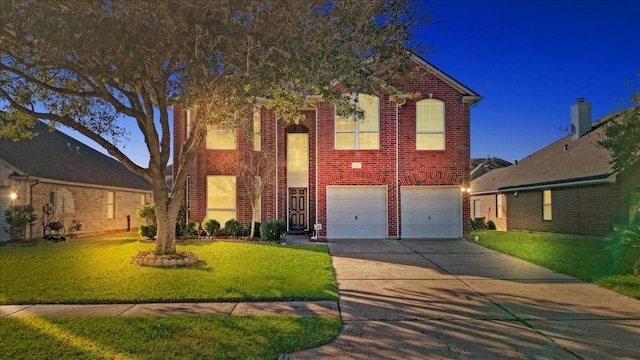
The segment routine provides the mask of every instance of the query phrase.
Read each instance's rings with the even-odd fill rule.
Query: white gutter
[[[19,177],[18,176],[11,178],[15,181],[38,181],[41,183],[47,183],[64,185],[82,187],[89,188],[104,189],[109,190],[120,191],[152,193],[152,190],[140,189],[128,188],[96,184],[92,184],[73,182],[52,179],[31,177],[32,176]]]
[[[474,192],[469,193],[473,196],[476,195],[482,195],[498,193],[504,193],[516,191],[530,190],[543,189],[558,188],[571,186],[582,185],[602,184],[609,183],[616,183],[615,178],[618,173],[614,173],[605,178],[589,180],[567,182],[563,183],[547,184],[527,186],[519,186],[506,188],[502,188],[495,190],[490,190]]]

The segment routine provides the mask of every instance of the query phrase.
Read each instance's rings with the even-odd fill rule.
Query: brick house
[[[44,236],[43,221],[61,221],[65,225],[65,236],[84,236],[114,231],[131,230],[136,231],[143,220],[137,217],[136,208],[151,201],[151,187],[145,180],[130,172],[119,162],[91,148],[71,137],[57,130],[51,132],[47,125],[37,121],[33,131],[38,134],[32,139],[24,139],[16,142],[6,139],[0,139],[0,241],[9,241],[8,226],[5,221],[4,210],[11,205],[33,205],[39,218],[33,228],[27,229],[26,238],[34,238]]]
[[[259,103],[255,109],[253,131],[239,130],[233,132],[210,129],[195,160],[188,180],[186,200],[190,219],[201,222],[204,217],[214,218],[222,224],[232,217],[246,223],[251,219],[250,202],[243,196],[242,181],[238,180],[238,167],[251,151],[261,151],[274,155],[276,162],[276,179],[262,194],[259,218],[263,221],[278,219],[286,220],[288,231],[312,233],[318,238],[439,238],[460,237],[469,233],[469,202],[468,194],[463,191],[469,185],[470,133],[470,108],[481,99],[480,95],[415,55],[412,60],[420,69],[420,75],[407,89],[421,95],[414,99],[401,96],[359,94],[354,97],[365,114],[364,119],[342,118],[336,115],[334,106],[324,103],[321,97],[309,97],[307,106],[301,110],[305,119],[296,124],[282,121]],[[174,149],[181,149],[190,113],[181,109],[174,109]],[[180,151],[174,151],[175,164]]]
[[[620,112],[609,114],[595,122],[591,123],[591,104],[581,99],[570,108],[572,133],[547,146],[510,166],[492,170],[471,182],[471,217],[481,217],[494,222],[498,230],[527,230],[601,237],[611,232],[615,224],[626,223],[640,208],[640,167],[615,173],[610,163],[611,157],[608,151],[596,144],[604,136],[605,124],[618,116]]]

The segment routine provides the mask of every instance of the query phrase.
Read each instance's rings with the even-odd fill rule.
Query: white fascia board
[[[442,80],[450,85],[456,89],[461,93],[467,95],[470,97],[480,98],[475,101],[478,101],[483,98],[481,96],[448,75],[418,56],[413,53],[412,59],[424,67]]]

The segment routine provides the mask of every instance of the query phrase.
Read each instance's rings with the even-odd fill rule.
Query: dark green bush
[[[283,220],[279,219],[277,220],[269,221],[261,224],[260,231],[261,239],[267,241],[279,241],[281,236],[286,230],[286,224]]]
[[[144,238],[153,240],[154,239],[155,239],[157,233],[157,229],[155,225],[145,225],[143,224],[139,226],[139,234]]]
[[[261,223],[256,221],[254,227],[254,238],[260,238],[260,233]],[[252,222],[250,222],[245,225],[246,236],[248,236],[250,235],[251,223]]]
[[[195,238],[199,236],[199,232],[198,225],[197,223],[191,220],[188,220],[182,232],[182,237],[189,238]]]
[[[238,220],[234,219],[229,219],[225,224],[225,229],[230,236],[240,236],[242,231],[243,226],[242,225]]]
[[[11,240],[23,239],[25,235],[26,226],[34,223],[38,217],[35,213],[34,209],[32,205],[12,205],[4,211],[5,218],[10,227],[9,231]]]
[[[220,228],[220,224],[217,220],[205,218],[202,225],[203,228],[206,232],[209,237],[213,237],[216,233]]]

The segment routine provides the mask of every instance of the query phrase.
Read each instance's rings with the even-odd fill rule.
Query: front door
[[[307,188],[289,188],[289,231],[296,231],[301,232],[307,229]]]

